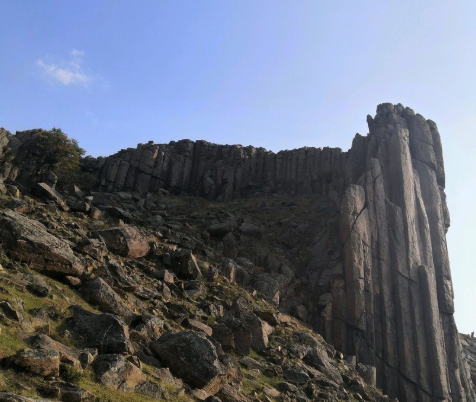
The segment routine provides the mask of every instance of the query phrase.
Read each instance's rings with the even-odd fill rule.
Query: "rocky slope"
[[[0,135],[5,182],[1,220],[5,292],[3,310],[11,343],[30,348],[22,353],[3,348],[7,385],[15,382],[13,371],[37,366],[24,361],[49,361],[50,372],[36,370],[36,393],[46,389],[62,399],[66,385],[55,380],[68,364],[85,371],[78,383],[93,392],[96,380],[108,387],[147,395],[151,398],[219,398],[224,401],[253,399],[266,400],[386,400],[361,380],[402,401],[475,401],[475,396],[453,317],[453,295],[445,235],[450,222],[444,195],[445,178],[440,137],[435,123],[400,105],[381,104],[374,118],[368,116],[369,136],[356,135],[351,150],[306,148],[275,153],[251,147],[227,146],[185,140],[165,145],[145,144],[102,159],[85,158],[83,167],[100,178],[100,190],[86,197],[80,190],[63,195],[54,190],[54,175],[44,169],[41,157],[30,144],[38,130]],[[54,295],[46,308],[55,310],[55,321],[45,311],[38,315],[32,304]]]

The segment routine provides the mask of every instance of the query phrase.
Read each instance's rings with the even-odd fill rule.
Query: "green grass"
[[[272,388],[276,389],[280,383],[284,381],[282,377],[273,377],[275,378],[268,377],[261,373],[256,379],[244,378],[242,384],[241,392],[246,395],[250,395],[254,392],[258,393],[257,397],[261,400],[264,394],[262,390],[265,388]],[[245,369],[242,371],[247,374],[248,370]],[[269,399],[274,400],[274,397]]]
[[[0,353],[9,356],[15,354],[19,350],[27,347],[27,344],[19,337],[15,328],[2,326],[2,331],[0,335]]]
[[[109,388],[95,381],[94,375],[91,369],[86,369],[79,381],[78,386],[92,393],[97,398],[97,402],[150,402],[153,398],[143,395],[133,392],[126,392]],[[195,400],[188,395],[178,396],[177,393],[177,387],[173,384],[161,383],[160,387],[164,389],[168,395],[167,401],[172,402],[191,402]],[[153,369],[151,366],[143,365],[143,372],[149,374]]]
[[[1,370],[1,374],[3,378],[3,384],[0,385],[0,391],[5,392],[9,392],[14,393],[18,395],[30,397],[38,397],[37,388],[46,385],[45,380],[38,376],[33,376],[29,374],[23,373],[18,372],[12,369],[5,370]]]

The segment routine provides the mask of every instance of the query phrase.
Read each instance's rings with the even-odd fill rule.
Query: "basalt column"
[[[377,383],[387,393],[404,401],[474,401],[474,395],[469,385],[467,374],[462,363],[458,336],[453,318],[453,293],[445,235],[449,222],[444,193],[444,171],[440,138],[435,124],[399,105],[382,104],[378,108],[375,118],[368,118],[370,133],[367,137],[356,137],[348,156],[345,175],[348,185],[343,197],[341,212],[341,238],[344,257],[346,308],[343,318],[346,324],[336,337],[335,344],[347,353],[356,355],[359,362],[377,367]],[[335,305],[342,304],[341,298],[336,298]]]

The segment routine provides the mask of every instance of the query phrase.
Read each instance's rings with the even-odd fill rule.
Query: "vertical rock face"
[[[460,346],[453,317],[453,294],[445,235],[449,220],[445,203],[443,188],[445,179],[440,138],[435,124],[399,105],[382,104],[378,108],[375,118],[368,117],[370,133],[365,139],[359,138],[359,146],[354,142],[346,163],[346,190],[343,196],[341,215],[341,237],[344,243],[343,256],[347,302],[345,325],[338,327],[346,333],[334,334],[342,343],[343,352],[356,355],[363,364],[377,365],[377,382],[387,393],[408,401],[458,400],[475,400],[461,357]],[[355,312],[361,312],[360,320],[356,321]]]
[[[141,144],[135,149],[123,150],[110,157],[87,161],[89,169],[97,171],[101,179],[101,191],[122,191],[155,192],[162,188],[178,194],[183,193],[205,197],[216,200],[227,200],[244,197],[258,193],[269,193],[286,189],[296,194],[327,193],[331,190],[342,191],[344,184],[342,172],[344,168],[345,154],[339,148],[305,148],[289,151],[283,151],[276,154],[260,148],[211,144],[205,141],[184,140],[167,144]]]
[[[368,116],[369,134],[356,136],[349,152],[328,148],[304,148],[276,153],[260,148],[211,144],[207,142],[185,140],[161,145],[150,143],[122,151],[110,157],[84,160],[84,164],[101,178],[100,191],[121,191],[154,192],[165,189],[174,193],[194,195],[216,200],[229,200],[259,194],[318,194],[331,200],[340,212],[325,221],[306,262],[294,267],[294,283],[282,292],[297,300],[298,287],[308,299],[298,301],[307,307],[307,321],[338,349],[348,355],[356,356],[357,363],[376,367],[376,383],[385,393],[402,401],[476,401],[470,379],[463,363],[460,342],[453,316],[453,290],[445,235],[450,223],[444,192],[445,178],[441,141],[436,124],[402,105],[380,104],[374,118]],[[14,136],[0,132],[0,149],[14,143],[14,158],[9,175],[10,179],[30,178],[38,165],[31,157],[26,165],[21,162],[28,154],[28,139],[33,132],[18,133]]]

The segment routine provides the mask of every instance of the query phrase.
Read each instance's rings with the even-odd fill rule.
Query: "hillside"
[[[323,400],[475,401],[475,395],[453,316],[453,293],[445,236],[450,221],[444,194],[445,177],[441,143],[436,124],[400,105],[381,104],[375,117],[368,117],[369,136],[356,136],[349,152],[328,148],[308,148],[274,153],[258,148],[183,141],[157,145],[152,142],[103,158],[84,158],[82,168],[99,181],[90,193],[77,187],[55,190],[56,175],[47,169],[43,155],[34,145],[40,129],[16,133],[0,132],[2,172],[0,224],[2,279],[0,291],[1,369],[0,401],[26,401],[33,397],[67,401],[110,400],[308,401]]]

